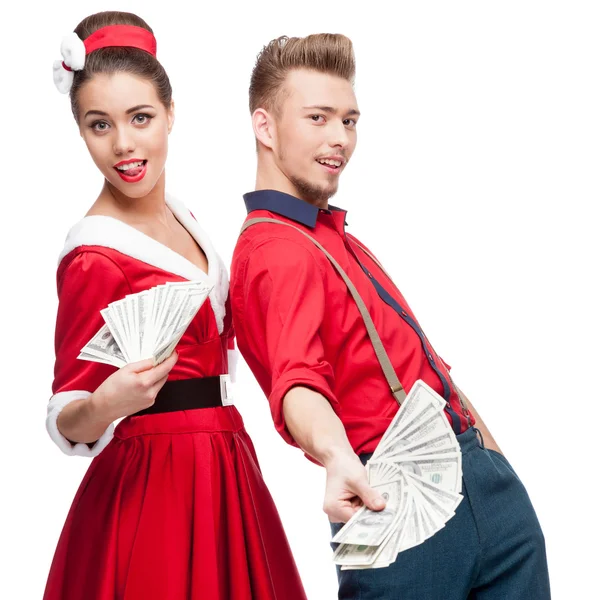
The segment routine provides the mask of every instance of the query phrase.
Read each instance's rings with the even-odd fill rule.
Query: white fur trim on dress
[[[84,42],[79,37],[76,33],[72,32],[63,38],[61,45],[61,53],[63,57],[63,61],[55,61],[53,65],[53,77],[55,85],[60,92],[65,94],[70,91],[73,81],[74,76],[73,71],[82,70],[85,64],[86,51]],[[71,69],[71,71],[64,68],[63,63]]]
[[[61,392],[52,396],[49,402],[46,421],[46,428],[51,438],[64,453],[71,456],[75,455],[80,456],[92,457],[96,456],[106,447],[113,437],[114,426],[112,423],[90,449],[86,443],[77,443],[73,445],[69,440],[60,433],[57,424],[58,415],[66,405],[77,400],[84,399],[92,395],[89,391],[82,390]]]
[[[223,333],[226,300],[228,295],[229,285],[227,270],[208,237],[186,207],[168,194],[166,200],[167,205],[181,224],[192,236],[205,253],[208,264],[208,274],[179,254],[156,240],[133,227],[115,218],[95,215],[83,218],[70,230],[59,258],[59,262],[74,249],[81,246],[101,246],[114,249],[133,258],[192,281],[200,280],[214,286],[209,296],[219,333]]]
[[[225,315],[225,305],[229,291],[229,282],[227,270],[222,260],[216,251],[208,236],[185,206],[168,193],[165,198],[167,204],[180,223],[185,227],[205,253],[207,257],[209,278],[215,286],[210,295],[211,306],[215,315],[219,333],[223,333],[223,323]]]

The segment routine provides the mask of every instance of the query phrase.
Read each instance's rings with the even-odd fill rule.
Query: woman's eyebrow
[[[155,108],[151,105],[145,104],[140,104],[142,105],[137,105],[131,108],[126,111],[126,114],[130,114],[139,110],[147,108]]]
[[[145,108],[150,108],[155,109],[152,105],[145,104],[141,104],[133,107],[127,110],[125,114],[130,114],[138,111]],[[108,113],[96,109],[92,109],[86,113],[84,119],[91,115],[104,116],[108,116]]]

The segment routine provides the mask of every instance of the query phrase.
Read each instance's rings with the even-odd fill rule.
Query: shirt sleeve
[[[59,270],[57,283],[59,300],[55,333],[55,352],[56,356],[51,398],[48,407],[46,426],[50,436],[63,452],[69,455],[97,456],[112,439],[113,427],[112,423],[98,441],[92,444],[72,443],[58,431],[57,420],[62,409],[71,402],[89,397],[106,378],[117,370],[114,366],[77,359],[80,351],[105,323],[99,311],[112,302],[125,297],[131,290],[126,278],[120,268],[109,258],[97,252],[84,252],[75,256],[63,270]]]
[[[236,376],[238,357],[238,351],[235,344],[235,334],[232,317],[230,296],[228,297],[225,304],[224,330],[223,333],[226,350],[227,360],[227,372],[229,375],[232,382],[236,382]]]
[[[292,387],[305,386],[322,394],[339,414],[339,404],[334,393],[334,376],[332,367],[326,359],[320,332],[326,309],[326,300],[322,273],[315,258],[305,247],[291,240],[271,238],[250,252],[243,278],[242,302],[234,306],[234,321],[240,350],[268,398],[273,419],[277,430],[288,443],[297,446],[286,427],[283,414],[283,398]]]

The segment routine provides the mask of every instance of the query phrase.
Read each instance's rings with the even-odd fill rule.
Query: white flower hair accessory
[[[61,46],[62,61],[58,60],[54,62],[53,69],[53,76],[54,82],[60,93],[67,94],[70,90],[73,83],[74,75],[73,71],[83,70],[85,64],[86,50],[84,42],[73,32],[63,38]]]
[[[83,41],[73,32],[64,38],[61,45],[61,51],[64,61],[54,61],[53,70],[54,82],[59,91],[66,94],[71,90],[75,71],[83,70],[85,63],[86,55],[103,48],[112,47],[125,47],[138,49],[150,54],[156,59],[156,40],[152,32],[139,26],[123,25],[110,25],[98,29]]]

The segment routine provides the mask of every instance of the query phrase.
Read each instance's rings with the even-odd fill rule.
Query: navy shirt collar
[[[307,227],[314,228],[316,223],[319,212],[319,208],[289,194],[275,190],[260,190],[248,193],[243,196],[248,213],[257,210],[266,210],[297,222]],[[333,206],[329,206],[330,210],[340,211],[341,210]]]

